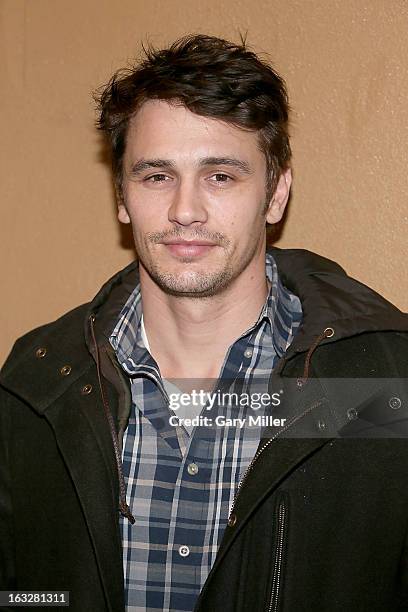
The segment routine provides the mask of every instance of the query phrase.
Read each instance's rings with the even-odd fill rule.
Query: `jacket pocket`
[[[272,580],[269,601],[267,601],[266,612],[277,612],[279,609],[281,598],[283,578],[283,570],[287,537],[288,521],[288,504],[285,496],[282,496],[277,506],[277,510],[275,519],[276,523],[275,534],[275,551],[272,568]]]

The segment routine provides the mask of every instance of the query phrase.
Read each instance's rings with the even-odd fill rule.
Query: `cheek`
[[[154,219],[156,215],[152,210],[148,203],[143,201],[139,198],[131,197],[126,197],[126,208],[132,224],[134,231],[145,231],[146,226],[150,225]]]
[[[233,230],[237,235],[241,235],[245,240],[245,237],[253,233],[259,233],[265,222],[265,217],[263,214],[263,204],[256,207],[250,207],[247,202],[245,203],[240,203],[238,209],[235,209],[229,217],[224,220],[224,227]]]
[[[149,193],[149,190],[142,190],[136,185],[129,185],[125,193],[126,206],[133,225],[135,226],[135,229],[143,229],[146,227],[154,228],[161,224],[165,215],[167,204],[161,195]]]

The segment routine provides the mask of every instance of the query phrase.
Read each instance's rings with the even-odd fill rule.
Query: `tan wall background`
[[[408,310],[407,248],[408,142],[408,3],[404,0],[148,0],[4,0],[0,1],[1,164],[1,275],[2,281],[0,362],[4,359],[15,336],[55,318],[76,305],[92,298],[102,282],[134,257],[118,228],[109,170],[100,160],[99,140],[93,126],[95,116],[90,91],[107,80],[113,71],[138,54],[140,40],[162,45],[188,32],[203,32],[238,40],[238,30],[248,31],[248,41],[259,51],[268,52],[279,71],[286,77],[293,109],[293,140],[295,181],[289,214],[279,246],[308,248],[338,261],[351,274],[376,289],[402,309]]]

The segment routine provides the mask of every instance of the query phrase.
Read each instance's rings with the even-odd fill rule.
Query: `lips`
[[[162,243],[165,245],[165,246],[173,255],[181,257],[197,257],[202,256],[210,252],[217,245],[213,243],[198,240],[188,241],[177,239],[168,241]]]

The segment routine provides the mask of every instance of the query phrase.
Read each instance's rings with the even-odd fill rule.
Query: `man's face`
[[[245,131],[215,119],[198,116],[180,105],[170,104],[164,101],[149,100],[144,104],[129,125],[123,168],[123,200],[119,206],[119,220],[124,223],[131,222],[141,269],[141,279],[146,272],[164,292],[182,297],[208,297],[222,292],[234,282],[244,282],[250,275],[264,273],[265,235],[265,222],[277,222],[282,215],[287,198],[285,189],[285,202],[266,202],[266,163],[255,133]],[[284,182],[289,194],[290,174],[286,173]]]

